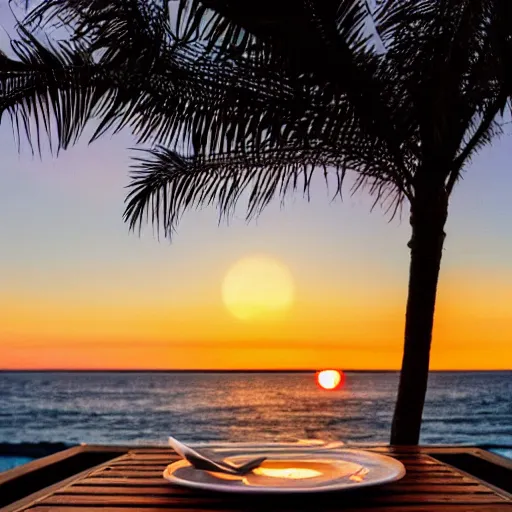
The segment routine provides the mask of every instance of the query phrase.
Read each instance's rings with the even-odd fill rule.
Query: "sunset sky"
[[[408,269],[408,213],[390,223],[378,208],[370,213],[371,201],[364,193],[331,202],[321,174],[313,182],[311,202],[291,195],[284,210],[276,202],[256,221],[246,224],[243,209],[228,224],[219,222],[214,209],[187,212],[172,243],[156,239],[149,226],[141,235],[130,233],[121,218],[133,142],[128,132],[87,146],[85,137],[79,145],[55,158],[48,153],[33,157],[26,147],[19,155],[7,116],[0,127],[1,162],[0,172],[0,369],[48,368],[263,369],[338,367],[344,369],[394,369],[400,366]],[[435,369],[512,369],[512,127],[505,126],[507,134],[473,160],[452,198],[439,290],[431,367]],[[239,260],[257,255],[277,261],[290,280],[292,297],[280,314],[264,314],[240,318],[223,304],[222,287],[226,275]],[[10,9],[1,3],[0,24],[11,31]],[[0,33],[0,48],[6,49],[6,34]]]

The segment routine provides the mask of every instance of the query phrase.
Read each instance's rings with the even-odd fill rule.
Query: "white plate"
[[[171,483],[195,489],[235,493],[308,493],[330,491],[344,491],[385,484],[398,480],[405,475],[405,469],[402,463],[393,458],[377,453],[353,449],[326,449],[310,447],[274,447],[268,445],[251,448],[245,447],[242,455],[240,447],[234,446],[231,451],[227,445],[207,447],[203,445],[202,449],[208,448],[230,462],[241,464],[256,456],[267,456],[268,458],[261,466],[248,475],[241,477],[208,472],[195,469],[184,459],[169,465],[164,472],[163,477]]]

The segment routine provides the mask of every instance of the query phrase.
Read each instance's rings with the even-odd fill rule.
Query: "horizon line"
[[[52,368],[39,369],[35,368],[19,369],[0,368],[0,373],[315,373],[327,369],[336,369],[345,373],[400,373],[400,369],[353,369],[327,368],[319,369],[221,369],[139,369],[135,368],[119,369],[111,369],[107,368],[101,369],[80,369],[72,368],[66,369],[60,368],[50,369]],[[431,373],[481,372],[512,372],[512,369],[434,369],[428,371]]]

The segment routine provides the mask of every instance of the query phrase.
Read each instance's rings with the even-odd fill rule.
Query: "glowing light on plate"
[[[322,475],[322,473],[316,470],[305,468],[278,468],[260,467],[253,470],[253,474],[275,478],[298,479],[305,479],[317,477]]]
[[[317,373],[317,381],[320,387],[327,390],[333,390],[338,388],[342,385],[344,380],[344,376],[342,372],[335,370],[324,370]]]

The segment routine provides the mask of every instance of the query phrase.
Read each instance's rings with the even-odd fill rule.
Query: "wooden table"
[[[162,478],[164,467],[177,457],[169,450],[162,448],[119,448],[119,455],[108,461],[52,485],[2,508],[0,512],[160,512],[164,509],[193,512],[213,510],[261,510],[266,511],[331,510],[367,512],[442,512],[512,512],[512,495],[484,482],[435,458],[436,452],[431,448],[405,448],[379,447],[371,449],[391,455],[404,463],[407,473],[401,481],[378,488],[369,489],[356,493],[328,493],[298,497],[288,496],[269,497],[249,496],[240,497],[193,491],[171,485]],[[73,450],[93,450],[101,451],[101,447],[78,447]]]

